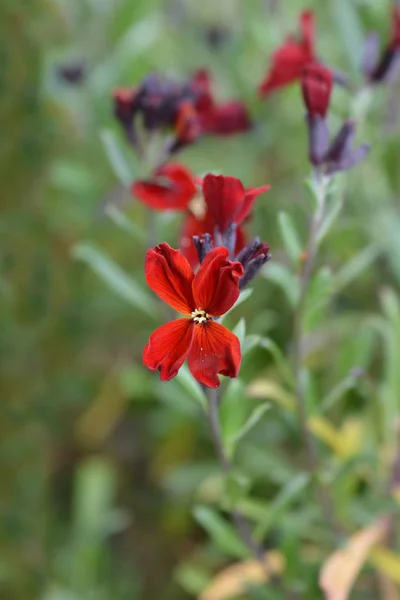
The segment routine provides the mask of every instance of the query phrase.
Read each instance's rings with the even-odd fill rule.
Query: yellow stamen
[[[191,317],[195,323],[196,324],[204,323],[208,321],[211,317],[204,309],[200,309],[196,308],[191,314]]]

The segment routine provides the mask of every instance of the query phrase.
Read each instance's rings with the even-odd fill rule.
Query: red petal
[[[300,30],[302,34],[304,47],[307,49],[308,53],[312,56],[314,55],[315,39],[315,24],[314,13],[310,10],[305,10],[300,15],[299,22]]]
[[[189,368],[193,376],[197,381],[206,386],[212,388],[217,388],[220,384],[218,373],[232,378],[238,376],[241,362],[241,355],[239,339],[227,329],[219,323],[212,321],[205,322],[194,326],[194,337],[188,360]]]
[[[266,77],[259,86],[259,94],[264,97],[270,93],[299,79],[303,69],[308,63],[313,61],[313,57],[307,49],[291,38],[288,38],[284,45],[275,52],[272,57],[272,62],[270,70]]]
[[[207,70],[203,69],[199,69],[193,76],[190,84],[196,95],[195,103],[196,109],[200,112],[208,110],[213,107],[214,101],[212,96],[211,83],[211,77]]]
[[[307,112],[312,116],[316,116],[325,117],[329,107],[333,81],[332,71],[316,63],[311,63],[304,68],[302,73],[301,84],[302,93]]]
[[[235,133],[242,132],[249,130],[252,124],[249,113],[244,105],[236,101],[232,101],[221,105],[212,107],[208,110],[199,110],[201,126],[204,132],[222,135],[227,135]]]
[[[179,319],[168,323],[160,327],[153,332],[150,337],[149,342],[144,349],[143,354],[143,362],[151,370],[159,369],[161,380],[167,381],[176,376],[180,368],[187,357],[191,348],[194,334],[194,323],[189,319]]]
[[[244,272],[242,265],[238,262],[233,262],[228,260],[229,252],[226,248],[221,247],[217,247],[207,253],[193,281],[192,287],[194,300],[197,308],[206,310],[211,316],[220,316],[229,310],[236,301],[239,295],[239,288],[238,283]]]
[[[400,6],[396,4],[393,8],[392,24],[392,36],[390,45],[392,49],[396,50],[400,48]]]
[[[152,249],[148,250],[146,254],[145,267],[145,272],[146,280],[150,288],[163,300],[178,312],[185,314],[189,314],[195,309],[192,293],[192,282],[194,277],[194,273],[188,262],[181,252],[172,248],[165,242]]]
[[[238,224],[242,223],[252,210],[255,201],[258,195],[262,194],[270,189],[270,185],[266,185],[261,187],[255,188],[250,188],[246,189],[245,194],[244,201],[240,209],[235,218],[235,222]]]
[[[243,186],[239,179],[232,177],[216,176],[209,174],[204,178],[203,185],[203,192],[205,201],[216,225],[219,227],[221,232],[224,233],[230,223],[234,222],[238,213],[241,209],[245,194]]]
[[[259,92],[262,97],[266,96],[270,93],[299,79],[303,69],[309,62],[314,62],[315,58],[315,34],[314,15],[312,11],[305,11],[300,14],[299,23],[302,39],[299,41],[292,36],[288,36],[284,43],[273,53],[269,72],[259,86]]]
[[[131,187],[131,193],[149,207],[158,210],[185,210],[188,204],[197,191],[194,182],[192,174],[184,166],[177,163],[171,163],[164,166],[157,171],[153,179],[146,181],[136,181]]]

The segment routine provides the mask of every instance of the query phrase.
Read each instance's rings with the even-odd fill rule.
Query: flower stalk
[[[218,406],[219,404],[219,393],[218,389],[207,389],[208,407],[208,418],[211,434],[222,472],[226,477],[231,474],[233,469],[232,464],[225,450],[222,437]],[[239,536],[248,549],[252,556],[259,561],[263,569],[267,572],[264,560],[262,547],[259,546],[253,538],[248,522],[238,510],[233,508],[231,514],[236,530]]]
[[[308,416],[304,375],[304,331],[303,326],[309,287],[317,255],[319,231],[324,220],[329,179],[315,171],[313,183],[316,203],[316,208],[311,221],[305,254],[305,258],[300,276],[299,297],[294,316],[293,364],[295,379],[295,392],[297,403],[297,411],[300,430],[304,446],[306,450],[308,471],[315,477],[318,466],[318,459],[315,441],[308,427]],[[331,511],[330,500],[320,489],[316,487],[319,498],[326,520],[331,521]]]

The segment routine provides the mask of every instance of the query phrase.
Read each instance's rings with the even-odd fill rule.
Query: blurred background
[[[233,328],[244,315],[250,342],[239,380],[225,389],[233,411],[254,409],[268,402],[235,456],[246,517],[258,524],[265,548],[277,548],[287,564],[282,586],[237,598],[320,598],[318,572],[325,557],[343,541],[318,514],[320,508],[310,492],[291,398],[275,361],[278,352],[283,366],[290,349],[294,273],[284,250],[277,221],[279,211],[290,213],[301,240],[305,239],[311,203],[303,181],[309,173],[303,108],[297,84],[261,101],[255,91],[268,66],[270,55],[288,31],[296,31],[299,11],[309,8],[316,10],[318,53],[326,63],[346,72],[359,90],[363,86],[359,67],[364,36],[372,28],[388,39],[391,2],[370,0],[246,0],[2,0],[0,10],[1,114],[0,169],[2,185],[0,223],[0,459],[0,597],[9,600],[147,599],[180,600],[197,597],[219,570],[244,556],[229,523],[219,468],[199,402],[201,391],[185,375],[165,385],[141,364],[141,353],[151,331],[163,322],[152,294],[145,287],[143,271],[148,213],[126,190],[143,169],[113,119],[111,93],[116,86],[136,85],[146,74],[156,71],[182,80],[202,66],[211,70],[217,98],[243,100],[255,119],[254,131],[228,138],[206,138],[178,155],[197,175],[212,171],[239,177],[246,186],[270,183],[273,189],[260,199],[248,228],[270,244],[274,258],[255,283],[252,296],[226,319]],[[344,210],[321,249],[318,305],[309,324],[310,403],[318,406],[325,397],[325,417],[315,426],[325,483],[334,497],[335,515],[348,535],[398,505],[388,491],[393,482],[392,465],[399,411],[400,311],[398,288],[400,280],[398,87],[376,89],[372,96],[335,89],[331,122],[333,130],[351,113],[360,117],[358,140],[372,142],[370,159],[336,184]],[[176,243],[182,215],[159,212],[155,222],[157,241]],[[352,599],[382,598],[376,572],[370,567]],[[255,335],[270,341],[256,347]]]

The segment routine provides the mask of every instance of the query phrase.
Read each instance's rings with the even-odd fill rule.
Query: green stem
[[[221,430],[218,407],[219,403],[219,394],[217,389],[208,389],[208,418],[212,437],[222,471],[226,477],[232,473],[232,465],[224,447]],[[247,521],[237,509],[232,509],[231,514],[234,523],[238,534],[254,558],[259,561],[267,575],[267,571],[264,560],[263,550],[254,540]]]

